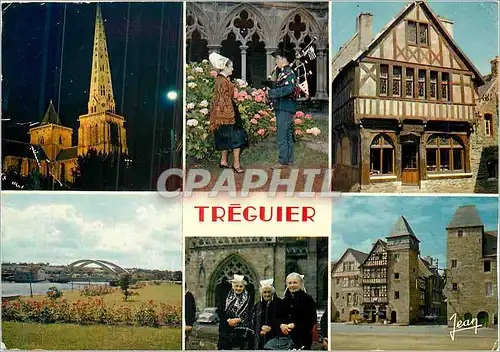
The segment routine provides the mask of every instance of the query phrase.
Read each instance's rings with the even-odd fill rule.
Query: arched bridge
[[[52,281],[57,282],[67,282],[77,278],[81,278],[85,277],[90,280],[90,279],[99,281],[106,280],[115,280],[120,277],[123,273],[127,273],[127,271],[121,267],[111,262],[104,260],[83,259],[72,262],[68,265],[63,272],[61,272],[58,276],[53,278]],[[92,277],[78,275],[84,268],[89,265],[95,265],[102,269],[103,273],[95,275],[92,275]]]
[[[83,268],[88,265],[94,264],[100,267],[109,273],[113,275],[120,275],[128,271],[115,264],[108,261],[103,260],[81,259],[83,260],[78,260],[68,265],[68,270],[70,274],[78,270]]]

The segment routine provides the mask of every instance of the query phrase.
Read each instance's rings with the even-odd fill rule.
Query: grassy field
[[[177,284],[169,283],[163,283],[165,284],[148,286],[138,289],[131,290],[140,294],[137,296],[128,297],[128,302],[123,302],[123,295],[119,289],[115,292],[110,294],[104,295],[101,297],[104,303],[109,304],[124,304],[131,305],[138,304],[152,300],[155,304],[160,302],[178,305],[182,305],[182,286]],[[63,298],[67,299],[70,302],[74,302],[80,300],[85,300],[89,298],[88,296],[82,296],[79,291],[63,291]],[[48,299],[46,295],[34,295],[32,299],[28,296],[24,296],[23,299],[28,300],[35,300],[40,301]],[[89,297],[93,299],[98,297]]]
[[[35,349],[58,350],[112,350],[116,349],[139,350],[176,350],[181,349],[181,328],[118,327],[112,326],[84,326],[68,324],[53,324],[47,325],[43,324],[8,322],[2,322],[2,342],[10,349],[31,350]]]

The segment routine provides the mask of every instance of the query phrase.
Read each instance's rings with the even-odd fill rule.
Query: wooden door
[[[409,185],[418,185],[420,180],[418,157],[418,144],[414,143],[410,144],[402,144],[402,183]]]

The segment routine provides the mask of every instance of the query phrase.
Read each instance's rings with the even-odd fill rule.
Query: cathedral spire
[[[97,5],[94,40],[93,48],[92,69],[88,109],[88,114],[108,111],[115,113],[115,103],[113,93],[109,60],[104,26],[104,22],[102,17],[100,5],[98,3]]]

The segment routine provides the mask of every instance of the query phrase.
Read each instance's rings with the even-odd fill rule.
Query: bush
[[[209,131],[209,115],[215,82],[216,72],[211,70],[211,66],[207,59],[199,63],[192,63],[186,66],[187,81],[186,104],[186,155],[198,159],[210,159],[215,155],[214,144],[214,137]],[[250,144],[255,144],[275,134],[276,126],[274,112],[263,101],[265,94],[263,90],[250,87],[245,81],[236,80],[233,98],[236,102],[243,122],[244,127],[248,134]],[[295,138],[299,140],[307,136],[316,136],[320,133],[319,129],[313,126],[312,116],[299,111],[294,118]]]
[[[108,294],[110,294],[118,290],[117,289],[117,288],[105,285],[89,285],[84,287],[80,294],[83,296],[102,296]]]
[[[62,297],[63,294],[62,293],[57,287],[53,286],[48,289],[46,293],[48,298],[52,299],[56,299]]]
[[[37,301],[8,301],[4,300],[2,303],[2,321],[8,321],[42,323],[69,323],[85,325],[97,324],[114,325],[131,325],[155,327],[164,326],[177,327],[181,326],[181,322],[182,314],[180,306],[162,303],[157,304],[150,301],[146,304],[132,307],[128,306],[108,305],[104,303],[101,299],[95,299],[89,298],[86,300],[78,300],[77,302],[71,303],[64,299],[58,299],[39,302]]]

